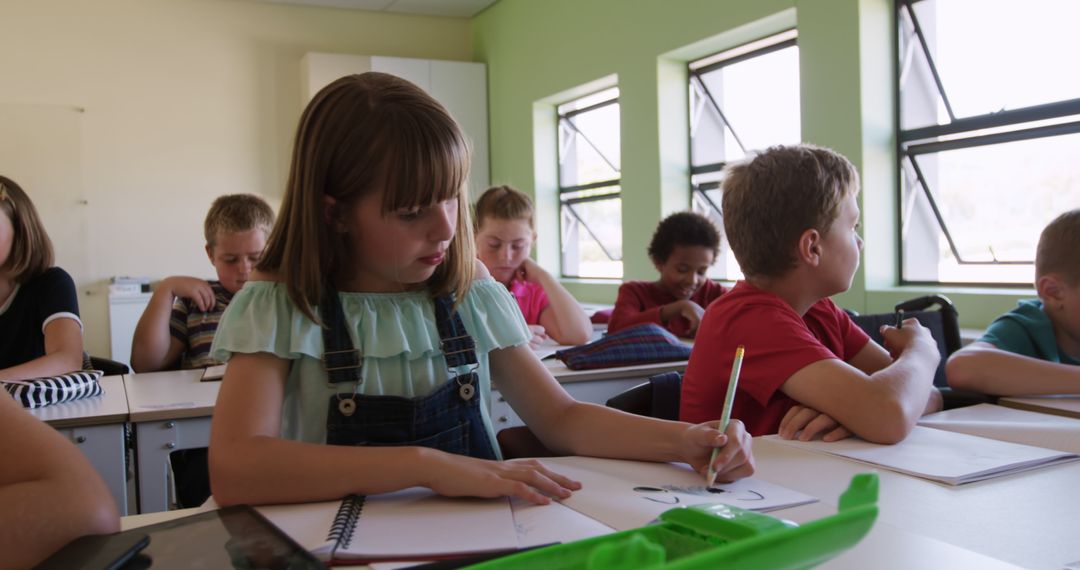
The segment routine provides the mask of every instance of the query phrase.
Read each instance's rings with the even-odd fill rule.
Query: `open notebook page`
[[[291,505],[268,506],[257,508],[263,515],[322,560],[368,561],[387,560],[421,560],[518,548],[518,537],[508,499],[467,499],[442,497],[425,488],[411,488],[396,492],[366,497],[347,546],[334,549],[334,541],[327,538],[338,512],[341,501]]]
[[[1020,410],[989,404],[980,404],[930,414],[922,417],[917,424],[922,426],[1055,450],[1080,454],[1080,419]]]
[[[809,450],[841,456],[907,474],[952,485],[959,485],[1054,464],[1077,460],[1078,456],[1074,454],[918,426],[902,442],[892,445],[881,445],[854,438],[833,442],[814,441],[804,442],[783,439],[776,435],[764,436],[777,442]]]
[[[581,482],[583,488],[561,502],[566,506],[617,530],[625,530],[639,527],[651,522],[665,511],[682,506],[719,503],[762,512],[816,502],[814,497],[754,478],[743,479],[734,483],[716,485],[712,491],[706,489],[704,477],[683,464],[653,463],[582,457],[553,457],[540,459],[549,469]]]

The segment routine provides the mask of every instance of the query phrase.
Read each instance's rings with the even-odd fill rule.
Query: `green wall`
[[[653,279],[656,273],[644,253],[653,228],[664,215],[689,207],[686,81],[686,62],[795,26],[799,33],[803,140],[835,149],[852,159],[862,175],[866,253],[851,290],[836,298],[841,305],[863,312],[887,311],[898,301],[927,293],[927,288],[897,287],[895,170],[893,120],[892,2],[883,0],[501,0],[472,20],[475,57],[488,63],[492,184],[509,183],[533,195],[538,204],[538,260],[550,270],[559,266],[558,215],[556,201],[554,105],[606,85],[619,85],[621,105],[624,278]],[[958,304],[963,326],[979,328],[1032,292],[941,289]],[[564,280],[571,292],[584,301],[613,303],[618,283],[596,280]]]

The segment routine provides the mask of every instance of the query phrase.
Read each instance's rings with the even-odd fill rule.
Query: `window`
[[[1074,25],[1080,18],[1080,4],[1072,0],[901,0],[897,1],[899,114],[898,137],[901,282],[933,283],[1029,285],[1034,281],[1034,252],[1041,229],[1058,214],[1080,204],[1080,75],[1073,68],[1080,41]]]
[[[558,146],[561,237],[563,254],[562,269],[563,276],[593,278],[621,278],[623,274],[622,257],[622,229],[620,179],[620,117],[617,87],[569,102],[558,107]]]
[[[792,144],[800,142],[799,66],[796,30],[785,32],[689,63],[691,179],[694,210],[707,216],[723,231],[720,184],[724,165],[745,158],[750,152],[778,144]],[[722,238],[720,253],[709,274],[710,278],[732,280],[741,278],[742,274],[726,240]]]

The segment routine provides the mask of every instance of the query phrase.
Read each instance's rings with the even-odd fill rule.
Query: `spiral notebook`
[[[340,501],[292,505],[257,507],[258,511],[321,560],[333,563],[355,563],[391,561],[430,560],[506,550],[516,550],[519,544],[509,500],[505,498],[493,499],[468,499],[440,497],[427,488],[415,487],[392,493],[372,496],[351,495]]]

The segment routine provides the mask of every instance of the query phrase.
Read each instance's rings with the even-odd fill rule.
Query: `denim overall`
[[[331,397],[328,404],[326,443],[333,445],[384,446],[424,446],[451,453],[485,459],[497,459],[481,414],[475,346],[449,296],[434,299],[434,307],[441,346],[451,377],[447,382],[426,396],[414,398],[398,396],[371,396],[358,393],[362,377],[363,356],[353,345],[345,324],[345,318],[337,291],[329,290],[320,309],[325,325],[323,331],[324,347],[323,362],[330,384],[356,383],[352,392],[340,392]],[[472,365],[468,372],[455,375],[455,368]]]

